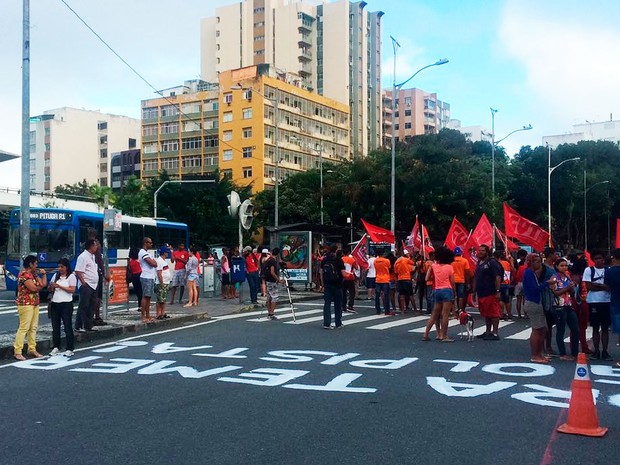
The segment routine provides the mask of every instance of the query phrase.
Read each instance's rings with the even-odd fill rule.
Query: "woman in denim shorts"
[[[427,273],[426,280],[433,282],[433,295],[434,305],[432,313],[424,331],[423,341],[430,341],[429,334],[430,330],[434,324],[439,323],[437,339],[443,342],[455,342],[447,334],[449,316],[454,304],[455,289],[454,272],[452,265],[451,265],[454,260],[454,253],[446,247],[440,247],[435,252],[436,263],[433,263]]]

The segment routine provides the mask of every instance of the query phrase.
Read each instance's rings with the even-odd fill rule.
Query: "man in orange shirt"
[[[380,300],[383,293],[383,301],[384,313],[387,315],[395,315],[390,310],[389,293],[390,295],[390,270],[391,264],[388,258],[389,250],[382,255],[381,255],[376,258],[374,263],[376,272],[375,304],[376,313],[381,314]]]
[[[461,247],[456,246],[454,252],[455,258],[452,264],[454,272],[454,278],[456,290],[457,308],[459,313],[465,310],[467,295],[467,293],[471,285],[471,270],[469,265],[469,261],[462,256],[463,253]]]
[[[397,259],[394,265],[394,271],[397,276],[397,285],[399,304],[399,308],[402,313],[404,313],[408,310],[413,294],[413,286],[411,276],[415,265],[409,256],[409,252],[405,249],[402,256]]]
[[[343,304],[346,304],[343,309],[344,312],[351,313],[357,313],[354,309],[354,301],[356,296],[355,277],[355,270],[358,269],[358,265],[355,259],[351,254],[350,247],[343,250],[344,254],[342,258],[345,268],[345,275],[343,279]],[[346,300],[348,295],[348,301]]]

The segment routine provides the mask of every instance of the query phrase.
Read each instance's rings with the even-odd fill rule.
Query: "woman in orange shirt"
[[[429,335],[430,330],[435,323],[441,318],[437,339],[443,342],[454,342],[454,340],[448,337],[447,332],[450,312],[454,303],[455,290],[454,271],[451,264],[454,260],[454,253],[449,249],[445,247],[440,247],[435,252],[435,257],[438,263],[433,263],[427,273],[426,279],[433,282],[433,295],[434,305],[431,317],[427,323],[423,338],[424,342],[430,340]]]

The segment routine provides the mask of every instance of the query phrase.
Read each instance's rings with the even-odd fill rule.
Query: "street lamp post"
[[[548,229],[549,237],[548,244],[550,248],[552,244],[552,238],[551,225],[552,221],[551,212],[551,175],[554,170],[559,167],[565,163],[572,161],[579,161],[581,158],[576,157],[569,159],[563,161],[556,165],[551,168],[551,146],[548,146],[548,201]]]
[[[447,59],[441,59],[434,63],[422,67],[406,80],[399,84],[396,84],[396,52],[400,45],[391,35],[394,54],[393,65],[393,78],[392,101],[392,112],[391,157],[391,208],[390,223],[391,231],[394,235],[395,229],[395,126],[396,98],[397,92],[420,72],[430,67],[443,65],[450,61]]]
[[[587,188],[587,183],[586,170],[584,170],[583,175],[583,179],[584,193],[583,197],[584,207],[584,251],[588,250],[587,222],[587,193],[593,188],[599,185],[611,183],[609,180],[598,182]]]

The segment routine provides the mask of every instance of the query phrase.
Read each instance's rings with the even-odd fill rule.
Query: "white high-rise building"
[[[271,64],[282,71],[298,74],[303,88],[351,106],[351,157],[364,156],[370,151],[380,146],[382,134],[381,111],[381,22],[383,12],[367,12],[363,1],[338,0],[324,3],[312,0],[245,0],[217,9],[215,16],[201,19],[201,71],[203,81],[217,82],[219,72],[265,63]]]
[[[561,144],[568,143],[576,143],[580,141],[609,141],[620,145],[620,120],[613,120],[613,115],[610,115],[609,121],[593,122],[587,121],[583,123],[573,125],[572,131],[563,134],[542,136],[542,145],[548,145],[554,148]]]
[[[40,192],[52,192],[58,185],[73,184],[86,180],[90,184],[110,185],[110,167],[109,158],[112,153],[140,147],[140,120],[118,115],[107,114],[95,111],[64,107],[59,109],[47,110],[41,115],[32,117],[30,121],[30,179],[31,189]]]

